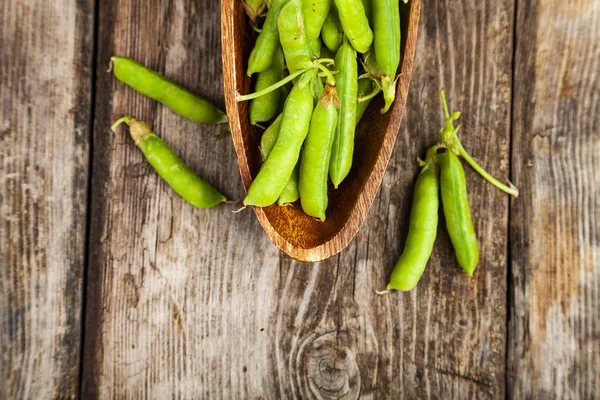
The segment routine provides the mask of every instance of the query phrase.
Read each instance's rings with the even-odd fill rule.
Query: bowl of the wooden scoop
[[[370,207],[382,181],[400,126],[411,77],[417,37],[421,0],[410,0],[406,5],[400,0],[402,41],[401,46],[402,58],[395,102],[387,114],[379,113],[383,103],[380,95],[372,102],[357,127],[353,163],[350,173],[337,189],[330,188],[326,220],[322,222],[304,214],[299,202],[291,206],[254,207],[255,212],[267,235],[279,249],[294,259],[315,262],[331,257],[344,249],[355,236],[366,218]],[[246,94],[251,92],[253,80],[246,75],[248,57],[253,47],[256,36],[249,23],[240,0],[222,0],[222,49],[225,96],[229,122],[243,184],[247,190],[260,168],[261,162],[259,146],[263,129],[250,124],[248,116],[248,102],[235,102],[236,93]]]

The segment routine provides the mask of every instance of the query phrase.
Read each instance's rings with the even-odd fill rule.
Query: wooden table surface
[[[107,127],[126,112],[150,123],[194,169],[233,199],[244,196],[231,140],[210,141],[220,128],[195,124],[124,86],[106,72],[110,55],[130,56],[223,106],[220,46],[220,3],[215,0],[53,0],[2,0],[0,14],[0,399],[97,398],[246,398],[250,399],[457,398],[595,398],[600,390],[600,0],[486,0],[472,1],[424,0],[414,74],[403,124],[383,183],[366,222],[351,245],[337,257],[317,264],[297,263],[279,253],[263,233],[251,209],[234,215],[232,205],[204,211],[190,207],[158,178],[123,130],[114,135]],[[417,156],[434,140],[442,123],[438,90],[445,87],[453,110],[461,110],[462,142],[491,173],[520,187],[521,197],[511,200],[467,169],[469,195],[482,256],[474,277],[470,280],[456,264],[447,234],[442,226],[431,261],[418,287],[410,293],[378,296],[373,291],[383,288],[405,241]]]

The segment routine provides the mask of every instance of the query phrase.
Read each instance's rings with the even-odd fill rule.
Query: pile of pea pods
[[[386,291],[378,293],[386,293],[391,290],[410,291],[416,286],[422,275],[433,250],[437,232],[439,200],[440,193],[447,228],[458,263],[471,278],[479,260],[479,250],[467,195],[467,187],[464,170],[458,156],[462,157],[482,176],[500,190],[517,197],[519,192],[515,186],[503,184],[488,173],[466,152],[458,137],[458,130],[452,123],[460,117],[459,111],[450,115],[443,89],[441,95],[446,125],[440,130],[438,143],[428,149],[424,160],[419,160],[421,170],[415,185],[408,233],[404,249],[392,273]]]
[[[249,117],[251,124],[267,126],[261,141],[262,166],[243,200],[243,204],[264,207],[274,204],[284,205],[300,201],[303,212],[324,222],[328,205],[328,179],[337,189],[350,172],[353,157],[355,129],[371,100],[381,92],[385,102],[382,113],[387,112],[395,99],[397,71],[400,61],[400,16],[398,0],[247,0],[242,2],[252,24],[259,33],[248,61],[247,76],[255,76],[255,93],[237,96],[238,101],[250,100]]]

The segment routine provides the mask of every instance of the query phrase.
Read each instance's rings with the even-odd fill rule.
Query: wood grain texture
[[[600,127],[600,2],[579,0],[566,3],[554,0],[518,1],[513,130],[513,174],[516,184],[523,189],[519,198],[511,204],[512,305],[510,312],[510,333],[508,375],[509,394],[515,398],[544,398],[573,399],[596,398],[600,392],[600,296]]]
[[[448,4],[442,0],[426,2],[410,95],[405,119],[380,190],[363,228],[349,247],[333,259],[315,264],[298,263],[282,255],[268,240],[251,210],[232,215],[229,205],[210,210],[193,209],[169,189],[148,166],[125,132],[114,135],[108,132],[109,122],[127,112],[149,122],[192,167],[232,198],[241,198],[243,190],[231,141],[212,142],[208,140],[219,128],[195,125],[117,82],[104,69],[111,54],[128,55],[209,98],[221,101],[219,2],[154,0],[142,4],[134,0],[113,0],[100,3],[97,105],[94,145],[93,191],[83,388],[83,398],[320,398],[333,399],[378,398],[478,398],[503,397],[506,335],[506,275],[508,198],[467,170],[472,205],[483,257],[473,279],[468,279],[454,260],[449,240],[442,225],[434,257],[419,286],[411,293],[378,297],[373,291],[384,287],[403,246],[417,166],[416,159],[433,141],[443,122],[437,92],[444,85],[454,108],[463,111],[463,144],[500,178],[508,177],[508,153],[513,3],[485,1],[474,4]]]
[[[421,0],[413,0],[408,4],[402,3],[400,8],[402,39],[401,48],[402,56],[394,104],[386,114],[381,115],[382,102],[380,98],[372,103],[357,126],[352,169],[338,189],[329,188],[329,202],[326,220],[322,222],[305,214],[298,201],[293,207],[254,207],[255,212],[267,235],[282,252],[299,261],[320,261],[336,255],[351,242],[364,222],[383,178],[401,123],[412,75],[421,7]],[[237,102],[235,95],[251,93],[252,79],[246,75],[248,57],[254,46],[254,34],[239,0],[223,0],[222,5],[222,36],[225,97],[232,135],[243,183],[247,189],[261,166],[259,145],[262,130],[250,124],[248,114],[248,102]]]
[[[82,288],[85,248],[86,198],[88,174],[92,79],[91,75],[93,40],[93,1],[4,1],[0,3],[0,373],[0,399],[25,399],[76,398],[79,386]]]

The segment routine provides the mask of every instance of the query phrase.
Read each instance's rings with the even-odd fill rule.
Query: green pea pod
[[[266,4],[264,0],[243,0],[242,4],[246,13],[253,24],[258,17],[262,15]]]
[[[356,53],[346,38],[344,41],[336,55],[335,62],[335,66],[339,71],[336,77],[336,87],[340,105],[340,111],[338,115],[338,121],[336,125],[336,132],[332,150],[329,175],[336,189],[349,172],[351,167],[354,147],[354,138],[356,123],[356,115],[358,82]]]
[[[399,4],[398,0],[372,0],[372,9],[374,36],[374,47],[375,57],[383,75],[380,76],[385,105],[381,112],[384,113],[388,111],[395,98],[396,86],[396,75],[400,61],[401,56],[400,51],[401,40],[400,21]]]
[[[130,134],[148,161],[162,178],[167,182],[172,189],[193,206],[201,208],[210,208],[227,200],[224,196],[204,180],[195,174],[171,149],[162,139],[152,132],[148,125],[129,116],[125,116],[114,123],[111,129],[115,130],[117,126],[124,122],[130,126]]]
[[[247,75],[250,76],[254,73],[258,72],[262,72],[269,68],[274,58],[275,53],[280,46],[279,39],[279,33],[277,23],[278,17],[282,8],[287,4],[289,0],[272,0],[271,5],[268,10],[266,18],[261,31],[257,38],[255,45],[251,52],[248,62],[248,68]]]
[[[356,51],[363,53],[367,52],[373,41],[373,33],[369,25],[369,22],[366,15],[362,0],[335,0],[335,5],[337,6],[339,17],[344,33]]]
[[[371,25],[372,20],[371,19],[371,14],[372,16],[371,9],[372,8],[371,1],[373,0],[361,0],[365,11],[365,14],[370,25]]]
[[[324,47],[322,44],[321,48],[321,52],[320,57],[323,58],[334,59],[335,57],[335,52],[333,52],[325,45]],[[324,44],[324,42],[321,43]]]
[[[424,271],[433,249],[437,231],[439,202],[439,181],[437,168],[435,164],[435,154],[437,150],[437,145],[428,150],[426,161],[422,163],[422,168],[415,185],[408,235],[403,251],[391,275],[387,290],[410,291],[416,286]]]
[[[265,95],[252,100],[249,107],[249,115],[251,124],[255,125],[260,122],[270,121],[275,116],[280,105],[280,90],[275,90]],[[284,65],[283,53],[279,48],[275,54],[272,65],[266,70],[258,74],[255,87],[255,91],[260,91],[270,86],[283,79]]]
[[[341,45],[343,40],[343,29],[341,23],[339,19],[337,8],[334,6],[332,6],[328,15],[322,27],[321,34],[323,41],[326,46],[331,52],[336,53]]]
[[[265,130],[261,139],[261,155],[264,163],[276,142],[278,137],[281,125],[282,115],[279,115],[270,127]],[[297,163],[288,182],[281,193],[277,201],[280,206],[288,203],[292,203],[298,200],[299,196],[298,183],[298,165]]]
[[[312,62],[313,56],[309,41],[306,35],[304,20],[302,12],[302,5],[300,0],[290,0],[282,9],[279,15],[278,20],[279,38],[284,52],[286,64],[290,73],[294,73],[298,70],[310,67]]]
[[[261,145],[260,147],[262,159],[263,163],[267,158],[274,145],[277,140],[279,133],[282,117],[281,113],[267,129],[266,129],[261,138]]]
[[[358,99],[362,96],[367,95],[371,93],[373,89],[372,84],[370,79],[358,79]],[[360,102],[357,101],[356,114],[356,123],[357,125],[364,114],[370,103],[372,99],[372,97],[367,100]]]
[[[280,206],[296,202],[300,198],[299,187],[299,161],[295,166],[290,177],[288,181],[277,200],[277,204]]]
[[[119,80],[141,93],[165,105],[170,108],[178,114],[198,123],[212,124],[227,123],[227,115],[208,101],[195,95],[178,85],[168,80],[160,74],[147,68],[134,60],[128,58],[113,56],[111,58],[114,74]]]
[[[314,40],[319,38],[322,26],[330,10],[333,0],[302,0],[302,8],[306,23],[306,33],[309,40]]]
[[[252,205],[264,207],[274,204],[286,185],[300,156],[300,150],[308,131],[314,103],[310,82],[315,77],[315,71],[311,70],[305,74],[293,88],[288,96],[284,109],[278,138],[269,155],[250,187],[246,196],[243,201],[243,205]]]
[[[314,109],[307,138],[304,145],[301,157],[299,188],[302,207],[305,213],[322,221],[326,220],[326,211],[328,204],[327,184],[330,158],[337,121],[337,93],[334,87],[326,86],[324,93]]]
[[[311,50],[314,57],[318,58],[321,56],[322,44],[320,38],[316,38],[318,39],[313,39],[309,40]]]
[[[441,176],[441,193],[445,219],[447,227],[456,255],[459,264],[471,277],[477,265],[479,258],[479,251],[476,236],[471,217],[467,194],[467,188],[464,170],[459,159],[452,151],[449,150],[444,153],[437,156],[437,160],[440,166]]]

